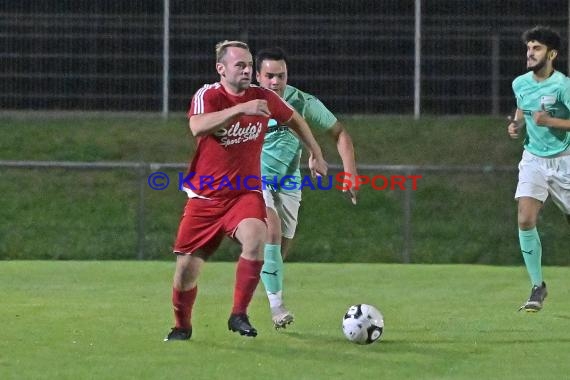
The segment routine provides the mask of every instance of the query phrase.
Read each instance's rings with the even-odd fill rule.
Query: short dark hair
[[[255,59],[255,63],[256,71],[260,73],[261,65],[264,60],[283,60],[287,65],[287,56],[285,52],[282,48],[278,47],[269,48],[260,50],[256,55]]]
[[[561,38],[559,34],[555,31],[548,27],[542,26],[537,26],[525,31],[522,35],[522,41],[526,44],[531,41],[536,41],[542,44],[546,45],[549,50],[559,50],[561,43]]]

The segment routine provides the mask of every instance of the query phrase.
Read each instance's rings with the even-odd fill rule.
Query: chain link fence
[[[335,112],[351,114],[369,113],[410,114],[416,112],[436,114],[496,114],[509,112],[515,107],[510,85],[513,78],[525,71],[524,46],[519,39],[522,31],[537,24],[551,25],[568,41],[568,2],[560,0],[528,1],[399,1],[395,0],[287,1],[266,2],[258,0],[238,2],[143,0],[124,2],[105,0],[75,1],[31,0],[1,2],[0,9],[1,110],[64,110],[160,112],[184,112],[192,94],[203,84],[217,80],[214,68],[214,44],[222,39],[240,39],[248,42],[253,51],[275,45],[283,47],[290,55],[290,83],[317,95]],[[568,64],[568,49],[563,48],[557,66],[566,73]]]
[[[359,206],[355,208],[339,190],[303,191],[303,199],[310,207],[301,207],[300,223],[289,260],[312,262],[468,263],[503,265],[517,265],[521,263],[516,236],[516,206],[513,197],[516,175],[516,167],[428,165],[361,165],[360,174],[377,175],[420,175],[415,188],[408,184],[401,188],[380,191],[366,185],[361,188]],[[179,192],[177,180],[187,164],[179,163],[27,161],[0,161],[0,192],[5,196],[0,199],[2,220],[0,224],[0,260],[17,259],[159,260],[172,258],[171,250],[178,221],[187,197]],[[544,265],[570,265],[566,240],[554,238],[567,235],[567,227],[554,203],[548,202],[541,216],[541,230],[544,250],[550,253],[543,258]],[[232,261],[240,254],[238,246],[226,240],[213,260]],[[159,190],[149,179],[160,172],[161,177]],[[340,166],[331,165],[332,170],[341,170]]]

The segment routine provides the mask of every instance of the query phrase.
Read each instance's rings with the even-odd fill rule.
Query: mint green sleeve
[[[332,112],[328,110],[324,104],[317,98],[313,96],[308,96],[305,102],[305,106],[302,115],[307,122],[311,128],[317,131],[325,131],[333,127],[333,126],[337,121],[337,119]]]
[[[568,110],[570,110],[570,78],[566,77],[560,90],[559,101],[563,103]]]
[[[520,101],[518,85],[519,81],[517,80],[518,78],[512,82],[512,88],[516,101],[516,105],[518,109],[522,109],[521,104],[520,106]]]

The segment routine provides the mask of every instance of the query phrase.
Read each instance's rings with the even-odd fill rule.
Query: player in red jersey
[[[216,69],[221,78],[219,82],[204,86],[193,96],[188,114],[190,131],[197,139],[197,148],[183,186],[189,197],[180,224],[173,252],[177,255],[173,284],[172,302],[174,310],[175,326],[164,340],[188,340],[192,334],[191,313],[197,293],[197,281],[204,262],[215,252],[225,235],[238,242],[242,248],[236,269],[233,306],[228,323],[228,329],[247,336],[256,336],[258,331],[250,324],[246,311],[260,278],[266,233],[266,212],[261,190],[260,160],[261,150],[269,119],[272,118],[291,127],[306,145],[309,153],[309,164],[312,174],[326,175],[327,167],[319,147],[303,118],[272,91],[252,85],[253,60],[247,44],[239,41],[223,41],[216,46]]]

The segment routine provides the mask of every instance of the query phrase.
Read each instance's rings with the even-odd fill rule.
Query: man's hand
[[[353,205],[357,205],[357,195],[358,193],[356,181],[358,174],[354,173],[351,173],[345,168],[343,173],[340,173],[344,176],[343,181],[342,191],[352,203]]]
[[[311,174],[313,178],[317,176],[326,176],[327,174],[328,169],[328,165],[326,161],[325,161],[323,157],[315,158],[313,154],[311,153],[309,157],[309,168],[311,172]]]
[[[520,131],[524,126],[524,120],[515,120],[512,116],[508,116],[507,118],[509,122],[509,123],[507,128],[509,136],[513,139],[518,139]]]
[[[537,125],[538,126],[545,127],[549,125],[550,123],[550,115],[546,110],[544,105],[543,103],[541,110],[533,113],[533,119]]]
[[[267,101],[262,99],[256,99],[240,104],[241,108],[241,112],[245,115],[261,116],[270,117],[271,115],[268,106]]]

